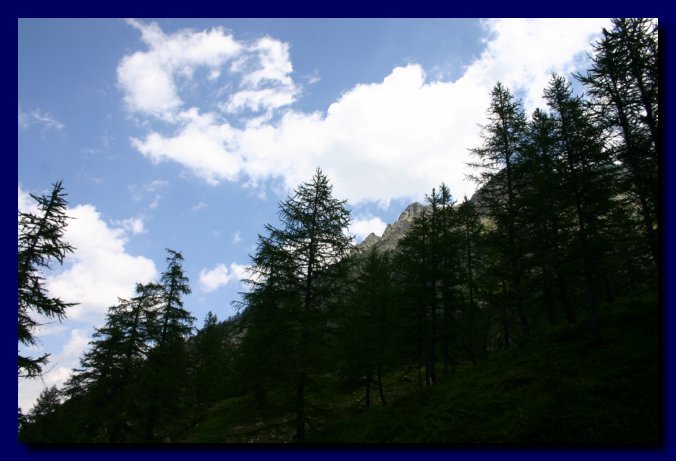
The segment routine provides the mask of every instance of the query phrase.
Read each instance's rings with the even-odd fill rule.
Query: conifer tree
[[[596,335],[600,340],[600,332],[598,322],[597,306],[600,300],[600,292],[605,291],[606,299],[611,297],[603,261],[609,242],[603,236],[610,221],[606,218],[611,212],[613,191],[609,188],[614,182],[614,168],[610,159],[603,150],[601,131],[585,113],[581,98],[573,96],[571,85],[562,76],[554,75],[543,95],[551,110],[554,123],[554,137],[558,150],[558,154],[564,166],[563,175],[567,194],[575,212],[577,241],[575,254],[582,263],[582,269],[586,291],[586,304],[591,313]]]
[[[351,246],[351,238],[345,233],[349,222],[349,212],[345,207],[345,201],[336,200],[332,194],[332,188],[326,175],[318,168],[311,181],[300,185],[291,197],[281,203],[279,212],[280,226],[266,225],[269,236],[263,239],[255,262],[257,271],[265,277],[274,274],[281,274],[281,290],[289,295],[284,298],[297,303],[290,303],[284,307],[290,309],[295,327],[293,343],[295,355],[294,365],[296,404],[296,440],[300,442],[305,440],[306,410],[306,389],[313,343],[320,339],[325,325],[322,320],[324,312],[336,289],[343,281],[340,265]]]
[[[185,392],[189,366],[186,341],[193,329],[194,317],[183,306],[183,296],[190,293],[189,281],[183,270],[183,255],[179,252],[167,248],[167,269],[161,274],[159,300],[157,307],[157,334],[154,347],[150,349],[141,380],[144,388],[146,413],[145,438],[150,441],[155,439],[157,426],[162,421],[167,422],[179,412],[188,396]]]
[[[219,321],[216,315],[209,311],[202,327],[192,339],[193,348],[191,352],[191,367],[193,374],[195,400],[198,411],[225,396],[226,388],[226,383],[230,369],[232,352],[229,346],[224,324]]]
[[[504,294],[503,304],[503,321],[507,321],[511,310],[517,315],[524,339],[529,337],[529,326],[523,303],[524,294],[522,288],[523,266],[523,256],[522,223],[518,201],[521,186],[518,165],[522,159],[522,153],[525,141],[527,122],[522,105],[501,83],[497,83],[491,94],[491,104],[488,110],[488,123],[482,127],[483,145],[470,151],[478,160],[468,165],[478,171],[478,175],[470,176],[485,188],[484,199],[487,212],[494,225],[495,243],[500,257],[495,271],[503,277],[502,290]]]
[[[131,441],[139,434],[132,434],[131,426],[139,421],[140,417],[138,407],[143,404],[138,393],[138,379],[157,330],[157,306],[161,299],[161,286],[155,283],[136,285],[136,296],[130,299],[120,299],[117,304],[109,307],[104,326],[95,330],[89,349],[82,357],[80,366],[66,384],[66,394],[72,399],[81,399],[85,401],[83,417],[87,422],[90,432],[94,431],[97,435],[93,436],[109,442]]]
[[[603,29],[603,38],[595,43],[591,67],[585,74],[575,74],[576,78],[583,83],[590,97],[589,104],[597,124],[604,128],[615,158],[623,166],[624,174],[618,177],[628,193],[635,197],[639,205],[646,240],[654,261],[658,262],[658,230],[659,191],[658,172],[659,142],[658,69],[659,60],[658,49],[658,31],[656,23],[649,19],[633,18],[612,19],[612,30]]]
[[[409,308],[403,313],[410,319],[406,322],[411,326],[409,330],[413,335],[406,335],[405,340],[410,343],[409,352],[413,354],[412,359],[417,363],[418,379],[418,386],[429,385],[436,379],[434,350],[431,346],[430,306],[436,305],[436,301],[430,298],[436,294],[432,286],[430,266],[429,262],[431,258],[431,225],[428,210],[423,210],[421,214],[415,218],[409,230],[398,242],[398,251],[396,257],[396,263],[400,278],[400,284],[404,303]]]
[[[55,261],[62,264],[67,254],[73,252],[73,247],[63,240],[68,218],[66,214],[67,204],[61,181],[55,183],[49,196],[31,196],[37,203],[38,210],[37,214],[19,211],[18,248],[18,342],[25,347],[35,345],[36,341],[34,336],[35,328],[41,324],[35,315],[62,320],[66,315],[66,309],[75,304],[63,302],[60,298],[48,296],[43,285],[45,280],[39,271],[51,268]],[[23,377],[34,378],[41,375],[43,368],[47,361],[49,354],[34,358],[19,352],[18,357],[18,376]]]
[[[364,399],[366,409],[370,408],[372,384],[376,384],[382,405],[386,403],[383,387],[382,376],[393,346],[393,311],[392,307],[394,291],[392,267],[389,255],[372,247],[366,254],[362,255],[356,263],[356,271],[351,283],[351,292],[343,308],[341,317],[341,340],[339,344],[342,353],[345,371],[353,379],[363,383],[365,391]]]
[[[56,386],[51,386],[44,389],[41,393],[33,406],[25,417],[24,423],[21,431],[19,435],[19,439],[24,442],[33,443],[57,443],[61,441],[61,420],[59,412],[62,396],[62,394]]]
[[[526,238],[530,241],[527,265],[532,272],[539,289],[533,286],[533,298],[539,296],[546,309],[548,322],[553,323],[558,321],[558,304],[560,304],[568,323],[575,323],[576,319],[569,293],[572,267],[564,262],[569,259],[570,228],[574,227],[574,212],[571,199],[566,189],[565,173],[566,169],[565,158],[560,155],[560,144],[556,136],[556,120],[542,109],[536,109],[529,124],[527,142],[523,152],[521,167],[523,182],[520,204],[524,217]]]
[[[456,216],[456,225],[461,235],[462,249],[458,258],[459,266],[463,268],[460,272],[463,284],[465,288],[467,304],[466,310],[467,314],[466,336],[465,341],[469,359],[475,364],[479,355],[477,350],[479,341],[476,334],[479,322],[479,299],[477,283],[481,273],[482,259],[482,238],[485,230],[475,205],[465,196],[463,202],[457,207]]]
[[[289,359],[296,355],[294,338],[296,329],[297,310],[301,303],[293,263],[288,253],[274,244],[268,237],[259,236],[257,250],[252,257],[251,278],[245,281],[249,289],[243,293],[243,302],[237,303],[240,310],[240,334],[242,339],[236,351],[235,364],[236,373],[244,391],[253,391],[258,407],[264,409],[268,406],[268,388],[272,385],[282,385],[293,382],[295,366]]]

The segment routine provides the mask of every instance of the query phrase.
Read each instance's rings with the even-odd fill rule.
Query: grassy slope
[[[459,371],[441,385],[409,393],[384,406],[377,406],[368,411],[334,412],[321,429],[310,430],[309,441],[331,443],[349,442],[493,443],[550,443],[559,444],[582,443],[659,443],[661,402],[660,394],[659,311],[655,294],[630,299],[624,299],[602,309],[604,343],[599,346],[590,346],[591,333],[583,327],[561,326],[536,339],[529,345],[496,354],[476,366]],[[215,406],[205,420],[187,436],[186,441],[199,442],[252,441],[288,441],[293,431],[293,414],[262,414],[246,409],[252,403],[245,399],[234,399]],[[332,401],[354,401],[355,394],[345,393]]]

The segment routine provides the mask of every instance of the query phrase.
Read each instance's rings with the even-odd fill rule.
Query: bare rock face
[[[388,225],[383,233],[382,238],[372,233],[362,242],[355,247],[358,252],[365,252],[374,247],[384,251],[391,251],[395,249],[398,242],[405,234],[409,230],[414,219],[422,214],[423,210],[427,209],[428,207],[416,202],[414,202],[407,207],[400,215],[398,219],[393,223]]]
[[[381,237],[380,237],[373,233],[371,233],[357,246],[359,247],[364,251],[368,250],[370,248],[375,245],[380,241]]]

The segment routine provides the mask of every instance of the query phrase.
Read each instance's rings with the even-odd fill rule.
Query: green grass
[[[584,318],[575,326],[561,325],[533,339],[529,344],[494,354],[475,366],[463,366],[439,385],[422,389],[389,376],[385,383],[389,403],[384,406],[377,404],[367,411],[356,407],[362,390],[351,392],[339,386],[329,377],[319,387],[323,391],[309,396],[310,403],[324,411],[313,410],[307,441],[326,443],[422,443],[495,444],[656,444],[660,442],[661,400],[660,394],[659,309],[655,293],[619,300],[600,309],[603,343],[596,344]],[[221,402],[212,408],[207,416],[185,439],[191,442],[216,442],[249,441],[270,442],[291,441],[294,426],[293,415],[283,411],[281,405],[265,414],[254,411],[251,399],[242,397]]]

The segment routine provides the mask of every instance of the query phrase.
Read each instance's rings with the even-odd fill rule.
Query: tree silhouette
[[[37,214],[19,211],[18,260],[18,342],[26,347],[37,343],[34,336],[35,328],[40,325],[35,315],[62,320],[66,315],[66,309],[75,304],[63,302],[60,298],[48,296],[43,285],[44,279],[40,271],[51,267],[54,261],[62,264],[67,254],[73,252],[73,247],[63,240],[68,218],[66,214],[67,204],[61,181],[55,183],[49,196],[37,196],[30,194],[37,203],[38,210]],[[49,353],[35,359],[19,352],[18,357],[18,376],[33,378],[41,375],[43,368],[47,361]]]
[[[306,387],[313,344],[322,337],[321,331],[325,326],[322,321],[325,309],[337,286],[343,281],[338,270],[350,247],[351,238],[345,233],[349,222],[349,212],[345,207],[345,201],[336,200],[332,195],[332,188],[326,175],[318,168],[310,182],[302,184],[296,189],[293,195],[279,205],[280,226],[265,225],[269,236],[261,238],[257,254],[254,258],[254,270],[262,280],[256,293],[265,298],[267,283],[271,291],[284,293],[282,301],[287,301],[282,308],[288,310],[293,323],[293,350],[295,354],[294,374],[296,401],[296,440],[302,442],[305,438],[306,410]],[[279,306],[277,300],[273,304],[266,302],[262,304],[273,310]]]

